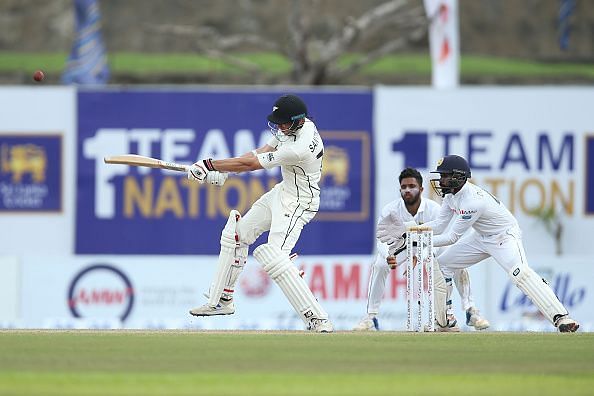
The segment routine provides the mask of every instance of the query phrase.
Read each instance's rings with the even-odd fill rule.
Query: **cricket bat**
[[[133,154],[126,154],[124,155],[120,155],[104,157],[104,162],[108,164],[121,164],[125,165],[145,167],[165,169],[182,172],[187,172],[190,166],[171,162],[164,161],[159,159],[144,156]]]

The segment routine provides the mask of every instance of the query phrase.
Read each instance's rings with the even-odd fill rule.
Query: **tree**
[[[312,85],[337,84],[366,65],[386,55],[391,54],[404,47],[410,42],[419,40],[427,34],[427,22],[421,0],[393,0],[387,1],[367,10],[357,17],[346,18],[340,25],[330,28],[330,34],[324,35],[316,34],[313,26],[322,22],[316,12],[319,0],[291,0],[286,22],[290,33],[290,44],[286,45],[273,39],[263,37],[258,31],[257,24],[249,24],[243,16],[242,26],[249,26],[246,33],[238,34],[224,34],[214,28],[176,25],[160,25],[154,28],[164,34],[172,34],[192,37],[197,52],[229,63],[253,76],[255,83],[278,83],[278,77],[269,75],[258,65],[236,55],[234,51],[240,48],[252,47],[280,53],[292,61],[292,70],[286,82],[294,84]],[[341,66],[338,61],[343,55],[356,52],[356,47],[365,44],[366,52],[351,62]],[[250,0],[244,0],[239,3],[246,16],[253,7]],[[390,37],[386,40],[376,38],[379,32],[383,38]]]

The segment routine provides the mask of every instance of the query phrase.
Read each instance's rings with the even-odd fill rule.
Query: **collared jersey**
[[[304,124],[295,135],[291,135],[286,141],[281,142],[274,138],[267,144],[276,147],[275,151],[257,154],[258,159],[263,168],[269,169],[280,165],[283,181],[279,183],[281,190],[281,200],[286,207],[296,202],[307,210],[318,211],[320,198],[319,182],[321,178],[322,159],[324,152],[323,142],[314,123],[307,118]]]
[[[471,227],[481,236],[488,237],[501,234],[511,229],[520,229],[517,221],[508,209],[494,196],[485,190],[467,181],[463,187],[455,194],[446,194],[442,202],[441,208],[437,219],[425,225],[432,227],[435,235],[433,241],[435,247],[450,245],[454,243]],[[443,233],[446,229],[453,217],[453,223],[446,233]]]

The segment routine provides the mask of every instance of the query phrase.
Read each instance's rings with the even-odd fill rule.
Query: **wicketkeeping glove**
[[[395,212],[392,212],[378,223],[376,237],[377,235],[377,239],[389,245],[394,245],[401,236],[407,230],[401,219]]]

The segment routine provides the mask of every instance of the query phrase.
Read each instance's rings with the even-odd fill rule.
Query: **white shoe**
[[[579,327],[579,323],[576,321],[570,318],[566,315],[564,315],[556,320],[554,325],[558,328],[559,332],[575,332],[577,331]]]
[[[447,318],[447,322],[446,326],[442,327],[436,320],[435,332],[460,332],[460,329],[458,325],[457,327],[457,321],[454,315],[452,314],[448,314],[446,318]]]
[[[378,331],[379,329],[379,323],[376,317],[372,318],[367,317],[363,319],[352,329],[355,331]]]
[[[191,309],[189,313],[194,316],[207,316],[228,315],[233,314],[235,311],[234,305],[232,301],[225,303],[221,301],[214,307],[208,304],[205,304],[199,307]]]
[[[480,316],[479,310],[474,307],[470,307],[466,312],[466,325],[473,327],[477,330],[483,330],[489,328],[490,324],[488,320]]]
[[[312,319],[309,324],[308,326],[308,330],[319,333],[332,333],[334,330],[332,323],[327,319]]]

